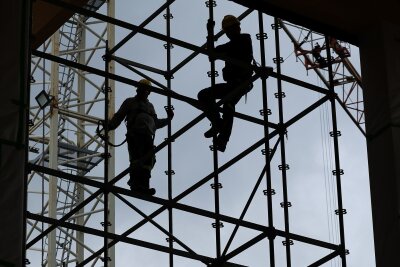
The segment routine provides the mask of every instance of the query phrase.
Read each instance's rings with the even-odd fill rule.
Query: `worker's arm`
[[[168,117],[163,119],[158,119],[156,116],[155,120],[155,124],[157,129],[164,127],[169,124],[167,123],[174,117],[174,113],[172,109],[166,109]]]
[[[229,49],[230,44],[228,43],[224,43],[226,44],[219,45],[215,47],[215,52],[219,54],[226,54]]]
[[[129,108],[128,101],[129,100],[125,100],[119,109],[114,115],[108,124],[109,130],[114,130],[119,126],[126,116]]]

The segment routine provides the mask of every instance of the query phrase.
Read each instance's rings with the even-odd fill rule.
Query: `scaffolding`
[[[115,176],[115,149],[108,144],[115,143],[115,135],[106,128],[104,140],[94,131],[99,120],[107,121],[115,112],[115,82],[137,87],[137,79],[131,79],[116,73],[115,64],[125,68],[135,75],[149,80],[154,84],[150,88],[151,92],[166,98],[165,109],[174,109],[173,101],[185,103],[197,110],[199,106],[197,99],[177,92],[171,82],[181,69],[200,56],[209,57],[210,69],[206,72],[212,87],[219,75],[217,63],[206,48],[224,35],[214,30],[216,1],[208,0],[204,3],[208,11],[207,42],[200,46],[172,37],[171,22],[174,17],[170,9],[176,0],[167,0],[138,26],[115,18],[114,1],[96,1],[84,7],[74,6],[65,1],[39,0],[76,12],[66,25],[39,49],[32,51],[31,91],[36,87],[48,92],[52,98],[48,112],[31,104],[30,113],[30,152],[38,154],[29,164],[28,195],[38,195],[39,208],[30,202],[27,213],[27,250],[41,252],[40,262],[42,266],[116,266],[116,246],[123,243],[168,254],[168,266],[177,265],[176,257],[187,258],[208,266],[250,266],[246,262],[233,264],[234,258],[267,239],[268,254],[263,262],[269,266],[294,266],[291,249],[296,242],[323,249],[327,252],[307,266],[320,266],[334,259],[341,266],[346,266],[346,249],[344,231],[344,217],[346,213],[342,201],[341,177],[344,173],[340,164],[338,140],[341,134],[337,127],[336,104],[340,105],[363,133],[364,122],[361,89],[361,78],[349,60],[349,49],[337,40],[294,25],[275,17],[271,24],[274,50],[273,61],[275,69],[268,68],[266,50],[267,32],[264,28],[267,15],[257,10],[247,9],[237,17],[241,22],[255,13],[258,23],[257,41],[260,48],[257,65],[250,66],[254,72],[252,80],[262,96],[260,118],[235,111],[235,118],[262,129],[262,137],[228,160],[221,160],[221,154],[211,144],[212,158],[212,171],[175,195],[173,145],[206,117],[203,112],[174,132],[171,121],[168,125],[166,138],[154,148],[156,154],[166,150],[167,168],[167,198],[151,197],[133,193],[120,184],[129,172],[127,168]],[[338,238],[328,242],[291,232],[290,209],[292,205],[288,188],[287,137],[292,126],[323,105],[329,106],[333,164],[332,174],[335,179],[335,208],[332,212],[337,216]],[[262,147],[263,167],[239,216],[224,214],[221,210],[221,174],[255,152]],[[174,225],[178,224],[175,217],[177,212],[184,212],[202,219],[213,220],[215,254],[196,252],[191,243],[178,237]],[[159,68],[116,56],[116,52],[138,35],[162,41],[166,52],[166,66]],[[315,85],[282,73],[283,56],[281,51],[283,31],[293,44],[296,57],[301,60],[307,71],[314,71],[321,80],[321,85]],[[284,83],[318,95],[318,99],[286,120],[284,101],[285,96]],[[213,211],[185,203],[181,201],[210,181],[213,194]],[[116,232],[117,217],[115,207],[116,199],[143,218],[121,233]],[[266,198],[266,220],[262,223],[244,220],[259,192]],[[130,236],[147,225],[151,225],[161,231],[168,245],[164,245]],[[284,229],[277,229],[274,214],[277,194],[282,197],[283,221]],[[172,50],[175,46],[191,52],[174,67],[172,63]],[[256,235],[231,249],[241,228],[253,231]],[[165,35],[145,27],[162,15],[165,20]],[[133,200],[156,204],[158,208],[148,214],[131,201]],[[116,44],[114,40],[115,26],[130,32]],[[224,247],[221,234],[224,223],[230,225],[232,231]],[[277,259],[277,239],[281,239],[284,249],[285,263]],[[86,43],[86,33],[91,33],[95,40],[90,49]],[[280,177],[280,193],[274,186],[274,177]],[[156,220],[166,213],[166,227]],[[272,168],[273,159],[278,163],[278,175]],[[88,175],[102,167],[104,171],[96,176]],[[299,39],[294,36],[292,28],[300,29]],[[165,79],[165,85],[156,79],[155,75]],[[42,73],[42,81],[36,81],[40,69]],[[272,105],[271,94],[278,102]],[[316,40],[323,44],[315,49]],[[96,227],[91,221],[101,222]],[[260,188],[263,181],[266,189]],[[27,258],[27,264],[34,261]]]

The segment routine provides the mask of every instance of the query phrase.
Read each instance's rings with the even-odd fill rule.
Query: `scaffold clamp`
[[[222,222],[218,222],[220,223],[218,224],[214,222],[213,224],[212,222],[212,227],[215,228],[219,227],[217,228],[223,228],[224,226]]]
[[[107,92],[112,92],[112,90],[110,86],[105,87],[104,85],[101,90],[103,94],[104,93],[105,94]]]
[[[174,48],[174,47],[172,43],[167,43],[163,44],[163,46],[165,49],[169,49],[167,48],[172,49]]]
[[[171,169],[172,170],[166,170],[164,173],[167,175],[175,175],[175,171]]]
[[[332,174],[335,175],[338,173],[340,175],[344,175],[344,170],[343,169],[339,169],[339,172],[336,171],[338,170],[334,170],[333,169]]]
[[[209,185],[212,187],[210,188],[215,189],[222,189],[223,187],[221,183],[213,183]]]
[[[216,1],[213,0],[213,1],[205,1],[205,4],[208,9],[210,6],[214,7],[218,6],[217,5]],[[211,2],[211,4],[209,3]]]
[[[337,137],[341,136],[341,132],[339,131],[337,131],[335,132],[332,131],[329,133],[331,137],[335,137],[336,136]]]
[[[266,150],[264,149],[261,150],[262,154],[262,155],[266,155]],[[273,154],[272,153],[272,149],[270,147],[268,150],[269,155]]]
[[[217,71],[211,72],[213,71],[207,71],[207,75],[208,77],[212,77],[212,76],[214,77],[218,77],[219,76],[219,72]]]
[[[281,93],[278,92],[276,93],[274,93],[275,98],[285,98],[286,96],[285,92],[279,92]]]
[[[278,29],[281,29],[282,27],[281,23],[279,21],[276,23],[271,24],[271,28],[274,29],[275,29],[276,26]]]
[[[109,222],[107,222],[107,226],[111,226],[113,225]],[[105,223],[103,222],[99,223],[102,225],[103,228],[105,225]]]
[[[164,106],[164,108],[166,111],[170,110],[174,110],[174,106],[172,105],[168,105]]]
[[[173,19],[174,18],[172,14],[173,13],[169,13],[169,14],[170,15],[166,14],[163,15],[164,19]]]
[[[263,114],[272,115],[272,113],[271,109],[267,109],[265,113],[265,111],[266,110],[263,109],[259,110],[260,115],[263,116],[265,115]]]
[[[267,33],[257,33],[256,36],[257,40],[264,39],[268,39],[268,37]]]
[[[278,57],[280,58],[273,58],[273,61],[276,65],[279,61],[279,63],[283,63],[284,61],[283,57]]]
[[[170,80],[174,79],[174,77],[172,73],[170,72],[165,72],[164,77],[166,80]]]
[[[294,245],[294,241],[290,239],[288,241],[284,240],[285,241],[282,241],[283,246],[285,246],[290,245],[288,246]]]
[[[281,202],[280,205],[282,208],[287,207],[292,207],[292,206],[291,202]]]
[[[110,61],[111,59],[110,54],[109,56],[108,52],[102,56],[102,60],[105,61]]]
[[[100,258],[102,262],[105,262],[107,260],[108,261],[112,261],[110,257],[109,258],[108,256],[106,260],[104,257],[102,257]]]
[[[337,209],[336,211],[335,209],[335,214],[338,215],[343,214],[341,215],[347,214],[347,210],[345,209]]]
[[[279,170],[289,170],[290,168],[289,164],[284,164],[286,165],[278,165]]]
[[[276,191],[273,189],[265,189],[264,191],[263,189],[263,194],[266,196],[271,196],[276,194]]]

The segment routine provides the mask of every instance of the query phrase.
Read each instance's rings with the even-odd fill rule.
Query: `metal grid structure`
[[[38,87],[53,96],[49,110],[31,106],[30,151],[39,155],[28,164],[32,174],[28,177],[28,195],[41,195],[39,208],[28,203],[28,225],[27,250],[42,252],[40,261],[43,266],[100,266],[115,266],[115,247],[119,242],[151,249],[169,254],[169,266],[173,266],[176,256],[192,259],[210,266],[241,266],[229,262],[233,258],[264,239],[268,239],[269,255],[269,266],[276,266],[276,237],[282,237],[285,248],[286,266],[292,266],[291,247],[296,241],[330,250],[327,255],[308,266],[319,266],[335,258],[340,258],[341,266],[346,266],[346,253],[343,216],[346,212],[342,205],[341,186],[341,176],[343,172],[340,165],[338,140],[340,133],[337,128],[336,103],[340,104],[363,132],[363,110],[361,96],[361,79],[348,59],[349,50],[334,39],[309,31],[304,36],[303,29],[275,18],[272,27],[275,41],[274,72],[267,68],[265,47],[267,35],[264,29],[265,14],[249,9],[237,17],[241,20],[256,12],[259,21],[257,37],[260,47],[260,64],[254,67],[253,81],[261,81],[262,100],[261,119],[237,112],[234,116],[262,127],[265,136],[228,161],[220,165],[218,151],[210,147],[213,152],[213,171],[176,196],[173,195],[173,142],[206,117],[203,112],[173,134],[170,122],[166,139],[155,148],[156,154],[166,147],[168,162],[168,195],[166,199],[139,195],[115,185],[128,174],[128,168],[114,176],[113,149],[109,147],[109,142],[114,143],[114,136],[105,129],[107,138],[103,140],[94,132],[95,124],[102,119],[107,121],[114,111],[114,81],[135,86],[138,82],[114,73],[114,64],[118,63],[140,76],[151,80],[156,86],[151,87],[151,92],[167,97],[166,109],[173,109],[172,100],[182,101],[198,108],[197,100],[173,91],[172,80],[179,70],[199,55],[208,55],[207,43],[199,46],[171,37],[171,6],[176,0],[168,0],[138,26],[114,18],[113,1],[109,1],[98,11],[102,3],[98,1],[95,8],[77,7],[62,1],[40,0],[75,11],[76,15],[40,49],[32,52],[32,68],[31,91]],[[290,229],[289,214],[291,204],[287,188],[287,173],[289,166],[286,158],[285,137],[291,126],[325,103],[330,103],[332,125],[330,135],[333,139],[334,165],[332,172],[336,179],[337,205],[335,212],[338,218],[340,237],[337,244],[323,241],[292,233]],[[223,214],[220,210],[220,191],[222,187],[219,175],[261,146],[265,162],[264,167],[239,218]],[[203,255],[194,251],[189,244],[179,239],[174,233],[174,210],[182,211],[214,220],[212,225],[215,230],[215,255]],[[164,42],[167,58],[166,70],[156,68],[115,56],[115,52],[139,33]],[[315,71],[322,80],[324,88],[283,74],[281,70],[283,59],[280,49],[281,31],[286,33],[294,45],[296,55],[308,70]],[[289,83],[320,94],[321,98],[288,120],[285,120],[282,83]],[[273,196],[277,193],[272,185],[271,160],[278,157],[283,200],[280,204],[284,211],[284,230],[277,229],[274,221]],[[267,184],[263,192],[267,199],[268,223],[263,225],[243,220],[263,180]],[[180,203],[180,201],[210,180],[214,194],[214,212]],[[115,234],[115,197],[144,218],[121,234]],[[128,236],[146,224],[152,224],[167,237],[168,247]],[[214,10],[217,2],[210,0],[205,2],[209,12],[207,41],[209,45],[222,36],[222,32],[214,32]],[[258,235],[234,249],[229,250],[237,232],[242,228],[254,230]],[[277,121],[273,122],[269,116],[271,112],[267,83],[273,79],[277,90],[274,95],[277,100]],[[148,215],[128,201],[132,197],[160,205],[155,211]],[[172,55],[171,50],[175,45],[193,52],[173,68],[171,61]],[[159,15],[164,17],[166,24],[166,35],[144,28]],[[224,222],[235,226],[226,245],[222,247],[221,230]],[[118,43],[114,44],[114,25],[128,30],[129,34]],[[86,239],[87,235],[102,238],[103,245],[101,249],[93,249]],[[209,75],[212,86],[217,76],[215,61],[211,58]],[[163,227],[154,218],[166,211],[168,215],[168,227]],[[166,86],[142,72],[149,72],[164,76]],[[104,167],[104,172],[96,177],[87,175],[99,164]],[[91,49],[85,41],[85,33],[91,33],[95,40]],[[301,41],[294,37],[295,28],[300,31]],[[89,223],[94,220],[101,223],[101,228]],[[335,93],[335,86],[341,86],[339,94]],[[315,40],[323,45],[316,46]],[[321,72],[328,73],[327,79]],[[42,74],[42,81],[36,81]],[[334,51],[338,57],[331,56]],[[84,57],[89,50],[90,56]],[[88,74],[96,76],[90,79]]]

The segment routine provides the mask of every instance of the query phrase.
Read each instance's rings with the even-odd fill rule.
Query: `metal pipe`
[[[94,49],[87,58],[85,64],[86,65],[88,65],[93,56],[96,51]],[[106,33],[107,31],[107,27],[105,27],[101,35],[102,38]],[[103,39],[98,39],[95,44],[95,46],[98,46],[102,40]]]
[[[51,67],[51,95],[53,98],[50,109],[51,109],[50,116],[50,129],[49,152],[49,168],[57,170],[58,168],[58,124],[59,122],[58,109],[56,101],[58,95],[59,73],[59,64],[56,62],[52,62]],[[49,176],[49,186],[48,190],[49,194],[49,217],[56,219],[57,217],[56,211],[57,207],[57,177],[53,176]],[[49,267],[56,267],[56,252],[57,254],[56,245],[56,230],[49,232],[48,241],[48,259],[47,257]],[[56,31],[52,37],[52,55],[58,55],[59,51],[60,36],[60,32]]]
[[[108,83],[108,87],[110,88],[108,106],[108,112],[106,113],[109,118],[113,117],[115,113],[115,91],[116,93],[115,81],[109,78]],[[115,233],[115,196],[112,194],[108,194],[108,202],[109,207],[108,214],[108,221],[111,223],[108,229],[111,233]],[[111,146],[107,149],[110,156],[107,162],[108,164],[108,172],[107,179],[105,179],[105,183],[108,183],[110,179],[115,178],[115,148]],[[108,23],[107,28],[108,51],[106,51],[106,56],[107,60],[111,54],[109,50],[115,48],[115,25]],[[107,16],[110,17],[115,18],[115,0],[107,0]],[[115,247],[111,247],[109,250],[109,256],[111,260],[108,265],[110,267],[115,267],[116,263],[115,252]],[[113,74],[115,73],[115,63],[112,59],[108,63],[108,67],[107,72]],[[115,130],[108,133],[109,141],[115,145]]]
[[[340,167],[340,159],[339,152],[338,135],[339,137],[337,126],[336,107],[336,103],[335,99],[336,95],[334,90],[333,79],[332,66],[331,57],[331,53],[329,45],[329,37],[325,35],[326,49],[328,65],[329,77],[330,86],[329,84],[330,98],[331,107],[332,125],[332,134],[334,146],[334,151],[335,169],[333,173],[336,178],[337,202],[338,208],[336,212],[339,218],[340,245],[341,247],[340,256],[342,260],[342,266],[345,267],[347,266],[346,262],[346,258],[344,226],[344,219],[343,217],[344,213],[342,195],[341,180],[341,176],[343,172]]]
[[[85,121],[98,124],[97,123],[100,119],[100,118],[88,115],[84,112],[77,112],[70,110],[58,108],[60,115],[65,115],[69,117],[77,119],[81,121]],[[82,107],[82,105],[81,105],[77,105],[75,106]],[[84,129],[82,126],[81,129]],[[89,134],[88,135],[89,137]]]
[[[144,21],[139,25],[140,28],[144,28],[147,25],[152,21],[168,7],[169,9],[169,6],[176,0],[167,0],[165,4],[164,4],[159,8],[151,15]],[[127,42],[134,36],[139,32],[136,30],[134,30],[125,37],[117,44],[110,50],[110,54],[113,54]]]
[[[98,102],[104,101],[106,99],[102,98],[100,99],[96,99],[89,101],[85,101],[74,104],[71,104],[64,107],[68,108],[75,107],[83,106],[88,104],[92,104]],[[88,115],[86,112],[85,115]]]
[[[95,153],[95,154],[84,156],[77,158],[67,160],[59,162],[59,165],[61,165],[72,162],[79,162],[80,160],[87,159],[100,156],[103,154],[101,153]]]
[[[174,240],[173,215],[173,211],[172,207],[168,207],[168,232],[169,234],[168,239],[168,243],[170,251],[169,256],[169,266],[172,267],[174,266],[174,255],[172,252],[174,247],[173,244]],[[168,161],[168,201],[172,200],[173,196],[172,191],[173,193],[172,172],[172,142],[169,142],[167,147]],[[166,21],[166,34],[169,40],[171,36],[171,23],[172,15],[170,9],[170,1],[167,0],[165,5],[167,5],[165,17]],[[171,73],[171,53],[172,45],[168,40],[166,44],[167,60],[167,73]],[[169,119],[167,133],[168,131],[168,139],[171,140],[172,130],[172,121]],[[164,75],[167,81],[167,90],[171,91],[171,79],[172,77],[168,75]],[[173,109],[171,101],[171,97],[169,94],[167,97],[167,103],[166,110],[170,109],[171,110]]]
[[[287,174],[286,172],[287,168],[285,146],[285,142],[284,138],[287,127],[282,127],[279,132],[280,144],[281,159],[281,163],[280,168],[282,172],[283,205],[284,213],[285,232],[290,233],[289,216],[289,207],[287,187]],[[279,125],[284,126],[283,105],[283,100],[282,102],[283,95],[282,86],[282,82],[279,76],[281,73],[281,65],[280,42],[279,32],[280,24],[278,18],[274,18],[275,49],[275,59],[277,67],[277,72],[278,76],[277,81],[278,90],[277,95],[278,102],[279,120]],[[292,243],[290,239],[286,237],[284,243],[286,250],[286,266],[289,267],[291,266],[291,251],[290,247]]]
[[[96,47],[90,48],[86,48],[70,50],[64,50],[60,51],[60,55],[74,54],[83,52],[96,50],[103,49],[106,47],[104,46],[98,46]]]
[[[274,227],[273,214],[273,198],[272,200],[273,192],[272,186],[271,167],[271,159],[274,154],[270,152],[270,139],[266,137],[264,147],[265,154],[266,182],[266,188],[268,219],[268,227]],[[264,136],[267,137],[269,136],[269,110],[267,88],[267,81],[265,77],[261,77],[262,87],[263,110],[264,130]],[[267,34],[264,30],[264,26],[263,13],[260,11],[258,11],[259,31],[259,38],[261,58],[261,66],[265,69],[266,65],[265,39],[267,38]],[[274,237],[268,236],[269,245],[270,265],[271,267],[275,267],[275,248]],[[275,146],[273,151],[277,150]],[[275,144],[278,144],[279,140],[278,138],[278,142]]]
[[[104,114],[105,122],[104,128],[105,132],[104,157],[104,200],[103,226],[104,236],[103,241],[104,245],[104,254],[103,258],[104,266],[108,267],[109,263],[108,239],[107,238],[109,223],[108,214],[109,216],[109,200],[108,196],[107,185],[109,177],[108,162],[109,164],[109,129],[108,125],[109,121],[109,81],[108,74],[105,78],[105,88],[104,92],[105,96],[105,105]],[[109,54],[108,41],[106,41],[105,73],[109,73],[109,60],[108,56]]]
[[[219,194],[220,186],[218,174],[218,152],[216,144],[216,135],[214,132],[213,141],[213,147],[212,151],[213,157],[214,178],[213,182],[214,198],[214,208],[216,216],[213,226],[215,229],[216,255],[217,261],[221,256],[221,229],[222,225],[219,218],[220,211]],[[209,0],[205,3],[207,3],[209,13],[209,17],[207,23],[207,51],[214,51],[214,39],[215,41],[214,28],[215,24],[214,17],[214,11],[215,1]],[[210,57],[210,68],[211,76],[210,74],[211,88],[215,87],[215,59]]]
[[[245,216],[250,205],[259,187],[266,172],[266,167],[265,165],[254,187],[246,204],[239,218],[239,222],[243,221],[244,217]],[[222,257],[225,257],[234,238],[239,228],[239,224],[236,224],[234,229],[231,235],[223,252]],[[275,153],[277,146],[279,143],[279,138],[276,143],[274,151],[270,154],[272,159],[274,153]]]

